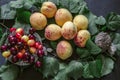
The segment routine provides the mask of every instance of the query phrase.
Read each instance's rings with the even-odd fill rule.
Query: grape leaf
[[[99,16],[101,17],[98,17],[95,21],[96,24],[101,25],[105,25],[106,21],[106,20],[103,16]]]
[[[24,3],[24,0],[15,0],[17,1],[12,1],[9,3],[11,8],[16,8],[14,9],[18,8],[22,8]]]
[[[2,65],[0,68],[0,74],[4,72],[9,66],[10,65]]]
[[[120,33],[111,33],[112,42],[115,46],[117,50],[116,52],[119,56],[120,54]]]
[[[57,73],[59,69],[59,64],[58,60],[53,57],[44,57],[43,62],[43,71],[42,72],[44,77],[53,76],[55,76]]]
[[[80,47],[76,49],[76,53],[78,54],[80,58],[88,57],[90,54],[89,50],[85,48],[80,48]]]
[[[107,25],[106,25],[108,29],[112,30],[113,31],[120,29],[120,15],[117,14],[112,12],[113,13],[108,14],[107,19],[106,17],[107,23]]]
[[[56,76],[55,76],[53,80],[69,80],[69,76],[68,78],[66,71],[63,69],[64,70],[60,70]]]
[[[18,67],[14,65],[10,65],[4,72],[0,74],[1,79],[4,80],[16,80],[18,76],[19,72],[19,68]]]
[[[77,61],[71,61],[68,66],[67,68],[66,66],[66,72],[68,75],[70,77],[75,78],[73,79],[78,80],[78,77],[79,79],[82,75],[83,71],[83,67],[82,63],[81,63]]]
[[[100,59],[98,59],[89,63],[89,69],[91,73],[94,77],[100,78],[101,76],[102,63],[102,60]]]
[[[0,17],[1,15],[0,19],[14,19],[14,18],[16,14],[16,10],[15,9],[11,9],[9,4],[4,4],[6,5],[2,5],[1,8],[1,13]]]
[[[87,50],[88,48],[90,52],[90,53],[95,55],[100,53],[102,51],[101,48],[100,48],[90,39],[88,39],[86,43]]]
[[[50,43],[53,49],[56,49],[58,42],[54,41],[50,41]]]
[[[0,46],[2,46],[4,44],[9,33],[9,32],[6,28],[6,32],[5,30],[4,34],[2,34],[2,36],[0,40]]]
[[[59,5],[59,0],[47,0],[50,1],[56,4],[57,5]]]
[[[111,58],[107,57],[103,57],[102,60],[103,64],[101,72],[101,76],[107,75],[107,74],[111,73],[114,67],[114,62]]]
[[[81,7],[82,7],[81,4],[82,1],[80,0],[70,0],[69,7],[70,12],[73,13],[78,13]],[[83,5],[83,4],[82,3],[82,5]]]
[[[88,30],[90,31],[91,35],[94,35],[99,32],[99,31],[95,22],[96,18],[97,20],[97,16],[96,16],[92,13],[90,12],[88,12],[84,15],[86,15],[89,21]]]
[[[31,13],[30,12],[25,10],[26,9],[21,8],[17,10],[16,17],[19,22],[29,24],[30,23],[30,19]]]
[[[60,3],[59,2],[60,5],[58,6],[63,7],[67,9],[69,9],[69,0],[61,0],[59,1]]]
[[[91,74],[89,67],[89,63],[86,63],[84,66],[84,68],[82,76],[85,78],[90,78],[88,79],[93,78],[95,77]]]

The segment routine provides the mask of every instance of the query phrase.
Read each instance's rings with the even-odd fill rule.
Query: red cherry
[[[41,45],[39,45],[38,48],[39,50],[43,50],[43,46]]]
[[[40,57],[42,57],[44,54],[43,50],[38,50],[37,52],[37,56]]]
[[[24,61],[29,61],[30,57],[30,54],[27,52],[25,52],[22,59]]]
[[[23,53],[19,52],[18,51],[17,57],[20,59],[24,58],[23,57]]]
[[[0,47],[1,51],[6,51],[8,47],[7,45],[3,45]]]
[[[32,63],[35,61],[35,57],[31,56],[30,57],[29,62]]]
[[[18,28],[16,31],[16,33],[18,33],[22,35],[24,34],[24,30],[22,28]]]
[[[29,39],[35,39],[35,36],[30,34],[29,35]]]
[[[18,39],[19,39],[23,36],[19,33],[16,33],[17,40]]]
[[[40,45],[42,44],[40,42],[36,42],[35,45],[36,48],[39,48],[39,44]]]
[[[16,56],[12,56],[12,62],[15,63],[19,61],[18,57]]]
[[[39,68],[40,66],[41,68],[41,64],[42,65],[40,61],[36,61],[35,63],[35,67]]]
[[[16,28],[12,28],[14,27],[10,28],[10,32],[12,32],[16,31]]]
[[[30,34],[34,34],[34,33],[36,30],[32,28],[30,28],[29,31]]]

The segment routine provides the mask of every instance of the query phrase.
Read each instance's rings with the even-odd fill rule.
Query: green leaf
[[[59,62],[57,61],[58,60],[53,57],[44,57],[43,64],[43,71],[42,72],[44,77],[53,76],[55,76],[57,73],[59,69]]]
[[[50,43],[53,49],[56,49],[56,47],[58,43],[59,42],[54,41],[50,41]]]
[[[60,4],[59,6],[63,8],[69,9],[69,0],[60,0],[59,3],[60,1],[59,5]]]
[[[7,29],[2,35],[1,39],[0,40],[0,46],[2,46],[5,42],[9,33],[9,31]]]
[[[16,80],[18,76],[19,72],[19,68],[18,67],[14,65],[10,65],[4,72],[0,74],[1,79],[4,80]]]
[[[106,19],[102,16],[99,17],[95,20],[96,24],[101,25],[105,25],[106,21]]]
[[[99,32],[99,31],[95,22],[96,18],[97,20],[97,15],[96,17],[93,13],[90,12],[85,14],[87,17],[89,21],[88,30],[90,31],[91,35],[94,35]]]
[[[18,8],[22,8],[24,3],[24,0],[15,0],[17,1],[12,1],[9,3],[11,8],[16,8],[14,9]]]
[[[103,63],[102,69],[101,72],[102,77],[103,76],[108,74],[111,73],[114,67],[114,62],[111,58],[107,57],[103,57],[103,61],[102,59]]]
[[[90,39],[88,39],[86,43],[87,50],[88,48],[90,52],[90,53],[94,55],[98,54],[102,51],[101,48],[100,48]]]
[[[89,63],[89,68],[91,75],[93,75],[95,77],[100,78],[101,76],[102,63],[102,60],[98,59]]]
[[[108,14],[107,19],[106,17],[107,21],[107,28],[113,31],[120,29],[120,15],[117,14],[112,12],[113,13]]]
[[[0,68],[0,74],[4,72],[9,66],[10,65],[2,65]]]
[[[69,5],[69,9],[71,13],[78,13],[81,7],[82,7],[81,4],[82,1],[80,0],[70,0]]]
[[[6,5],[2,5],[1,8],[1,16],[0,14],[1,17],[0,18],[3,19],[14,19],[14,18],[16,14],[16,10],[15,9],[11,9],[9,4],[4,4]]]
[[[53,80],[70,80],[68,76],[67,75],[66,71],[63,69],[64,70],[60,70],[56,76],[55,76]]]
[[[78,54],[80,58],[88,57],[90,54],[89,50],[85,48],[80,48],[80,47],[76,49],[76,53]]]
[[[85,78],[94,78],[94,77],[91,73],[89,68],[89,64],[88,63],[84,65],[84,68],[82,76]]]
[[[20,9],[18,9],[17,12],[17,16],[16,17],[19,22],[29,24],[30,23],[30,19],[31,13],[28,11],[22,8]]]
[[[116,52],[119,56],[120,54],[120,33],[111,33],[112,42],[115,46],[117,50]]]
[[[59,5],[59,1],[61,0],[47,0],[50,1],[56,4],[57,5]]]
[[[79,80],[77,79],[80,78],[82,75],[83,71],[83,67],[82,63],[81,63],[77,61],[71,61],[68,66],[67,68],[66,66],[66,71],[69,77],[71,77],[75,79],[75,80]]]

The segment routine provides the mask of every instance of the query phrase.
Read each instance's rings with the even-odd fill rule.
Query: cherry
[[[22,35],[24,34],[24,32],[23,28],[18,28],[16,31],[16,33],[18,33]]]
[[[32,40],[28,40],[27,45],[30,46],[34,46],[35,42],[35,40],[31,39]]]
[[[16,55],[17,53],[17,48],[16,47],[12,47],[11,49],[10,47],[10,51],[12,55]]]
[[[30,47],[29,51],[31,52],[29,53],[35,54],[37,50],[36,49],[35,47]]]
[[[0,51],[6,51],[8,47],[7,45],[2,45],[0,49],[2,50]]]
[[[23,57],[23,53],[20,52],[19,51],[17,55],[18,59],[22,59]]]
[[[42,57],[44,54],[43,50],[38,50],[37,52],[37,56],[40,57]]]
[[[18,49],[20,49],[20,50],[24,48],[24,44],[22,42],[18,42],[17,45]]]
[[[40,45],[42,44],[40,42],[36,42],[35,45],[36,48],[39,48],[39,44]]]
[[[16,33],[16,38],[19,39],[23,36],[19,33]]]
[[[38,48],[39,50],[43,50],[43,46],[41,45],[39,45]]]
[[[12,56],[12,62],[15,63],[19,61],[18,57],[16,56]]]
[[[2,56],[6,58],[10,56],[11,55],[10,51],[4,51],[3,53],[2,51]]]
[[[10,37],[12,38],[8,38],[10,39],[8,40],[10,44],[15,43],[17,43],[17,38],[15,37]]]
[[[29,39],[34,39],[35,41],[35,36],[30,34],[29,35]]]
[[[28,61],[30,58],[30,54],[27,52],[25,52],[22,59],[24,61]]]
[[[9,35],[8,38],[8,40],[14,39],[16,37],[13,35]]]
[[[21,39],[23,42],[27,42],[29,39],[30,38],[26,35],[23,35]]]
[[[16,31],[16,28],[12,28],[14,27],[10,28],[10,32],[12,32]]]
[[[29,32],[30,34],[34,34],[35,33],[35,29],[31,28],[30,27]]]
[[[40,61],[36,61],[35,63],[35,67],[37,67],[37,68],[41,67],[41,62]]]
[[[29,62],[32,63],[35,61],[35,57],[31,56],[30,57]]]

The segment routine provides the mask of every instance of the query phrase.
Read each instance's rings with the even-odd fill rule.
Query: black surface
[[[120,0],[86,0],[87,3],[89,8],[92,12],[98,16],[102,15],[106,16],[109,12],[115,12],[119,14],[120,14]],[[117,59],[115,65],[115,69],[114,67],[113,72],[108,75],[103,77],[99,79],[90,79],[93,80],[120,80],[120,57],[117,57]],[[30,69],[28,69],[23,73],[21,74],[18,80],[42,80],[41,78],[41,74],[40,74],[32,69],[31,67]],[[0,5],[5,4],[5,3],[11,1],[9,0],[0,0]],[[5,21],[5,24],[9,26],[12,26],[13,24],[13,22],[9,21]],[[0,65],[4,63],[3,58],[0,57]],[[81,79],[79,80],[83,80],[85,79]]]

